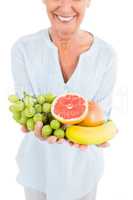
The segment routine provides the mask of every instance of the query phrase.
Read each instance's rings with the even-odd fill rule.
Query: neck
[[[50,28],[49,31],[49,33],[51,41],[53,41],[58,48],[68,49],[71,45],[77,41],[78,38],[79,40],[79,35],[80,31],[78,30],[74,33],[62,33],[57,31],[52,28]]]

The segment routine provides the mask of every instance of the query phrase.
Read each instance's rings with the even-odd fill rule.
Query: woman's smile
[[[75,22],[76,18],[76,15],[72,16],[66,16],[56,15],[57,14],[54,15],[57,22],[65,24],[69,24]]]
[[[54,15],[57,20],[62,23],[62,22],[66,24],[72,22],[74,22],[76,18],[76,15],[72,16],[66,16],[56,15],[57,14]]]
[[[64,37],[63,35],[68,33],[69,35],[75,33],[75,35],[78,31],[80,27],[80,25],[84,17],[86,9],[90,0],[81,0],[77,1],[73,0],[42,0],[45,4],[46,5],[46,9],[51,25],[52,31],[53,29],[55,33],[60,32],[63,38]]]

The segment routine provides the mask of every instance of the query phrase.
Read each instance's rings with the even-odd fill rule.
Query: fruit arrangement
[[[49,137],[50,135],[54,135],[58,138],[64,138],[70,141],[75,142],[79,144],[101,144],[111,139],[115,136],[117,128],[112,120],[104,121],[104,115],[102,109],[99,104],[93,101],[88,101],[82,96],[76,93],[66,93],[62,95],[56,96],[52,93],[42,94],[38,96],[33,96],[29,95],[24,92],[24,95],[22,99],[20,99],[15,95],[10,95],[8,98],[11,104],[8,109],[13,113],[13,118],[18,124],[25,125],[30,132],[34,133],[35,124],[39,121],[43,122],[42,135],[44,137]]]

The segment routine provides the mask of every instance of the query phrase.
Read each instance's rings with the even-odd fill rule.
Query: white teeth
[[[73,17],[67,17],[57,16],[59,20],[64,21],[70,21],[75,17],[71,16]]]

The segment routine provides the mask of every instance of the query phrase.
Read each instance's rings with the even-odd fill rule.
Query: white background
[[[119,133],[115,139],[111,141],[111,147],[104,149],[105,159],[105,168],[104,175],[99,184],[97,196],[97,200],[133,200],[133,194],[132,184],[133,178],[133,156],[132,139],[133,141],[132,124],[132,119],[130,113],[132,108],[131,103],[133,99],[132,96],[132,90],[133,80],[132,76],[133,60],[132,62],[133,54],[133,38],[132,23],[131,19],[133,18],[131,2],[118,0],[92,0],[90,7],[87,11],[84,21],[81,27],[100,37],[111,44],[117,52],[118,56],[118,67],[117,80],[113,96],[113,108],[111,117],[117,124],[119,131]],[[16,182],[16,177],[18,170],[15,160],[16,153],[24,135],[19,133],[19,126],[12,120],[11,115],[8,110],[8,103],[7,96],[13,92],[13,82],[10,69],[10,48],[17,38],[23,35],[32,33],[38,30],[46,27],[50,25],[46,14],[45,7],[40,0],[13,0],[9,1],[5,0],[0,2],[0,89],[1,93],[0,100],[0,120],[1,124],[0,155],[1,160],[0,165],[0,198],[5,200],[14,199],[24,200],[23,187]]]

